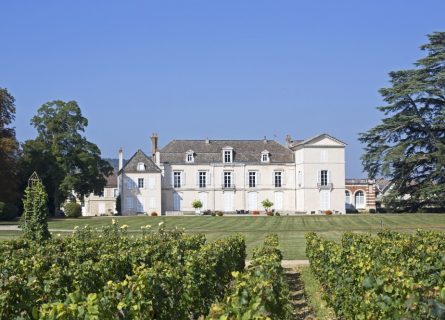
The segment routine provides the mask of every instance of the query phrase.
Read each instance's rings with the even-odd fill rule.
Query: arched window
[[[357,209],[360,208],[364,208],[365,206],[365,196],[363,191],[361,190],[360,190],[355,193],[355,205]]]
[[[351,202],[351,195],[349,191],[347,190],[345,190],[345,202],[346,204],[350,204]]]

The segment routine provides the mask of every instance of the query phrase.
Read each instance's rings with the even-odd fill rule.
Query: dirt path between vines
[[[317,319],[311,308],[308,304],[306,298],[304,289],[304,285],[301,279],[298,269],[294,268],[289,268],[291,269],[286,269],[286,278],[289,286],[292,303],[294,319],[299,320],[312,320]]]

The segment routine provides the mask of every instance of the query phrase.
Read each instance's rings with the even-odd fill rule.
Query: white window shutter
[[[236,182],[236,175],[234,171],[232,174],[232,179],[231,183],[232,185],[236,185],[235,180]]]
[[[245,185],[248,186],[249,186],[249,173],[250,175],[249,171],[247,171],[245,177]]]
[[[211,186],[211,173],[209,172],[207,172],[206,176],[206,180],[207,186]]]
[[[221,184],[223,187],[224,183],[224,170],[221,174]]]
[[[181,183],[181,187],[186,185],[186,175],[184,171],[182,171],[181,174],[182,179],[180,180],[182,180]]]
[[[261,183],[261,173],[258,171],[256,175],[257,181],[256,180],[257,185],[260,185]]]
[[[320,180],[321,175],[321,171],[317,171],[317,182],[318,184],[321,183]]]
[[[332,183],[331,171],[329,169],[328,174],[328,183]]]
[[[282,181],[282,185],[285,185],[286,184],[285,173],[287,171],[282,171],[281,174],[282,178],[281,176]]]
[[[173,188],[174,184],[174,173],[175,172],[171,171],[171,178],[170,176],[171,180],[171,185]]]
[[[200,173],[198,170],[196,173],[196,186],[199,187],[199,177]]]

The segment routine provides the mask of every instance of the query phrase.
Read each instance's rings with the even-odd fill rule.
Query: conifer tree
[[[362,158],[362,162],[371,179],[382,176],[392,181],[393,185],[391,193],[385,200],[388,205],[399,210],[414,211],[420,208],[445,207],[445,32],[436,32],[428,36],[429,42],[420,48],[428,54],[415,63],[415,68],[407,70],[389,72],[391,86],[380,90],[386,105],[377,108],[385,114],[381,123],[368,131],[360,134],[359,140],[365,144],[365,152]]]

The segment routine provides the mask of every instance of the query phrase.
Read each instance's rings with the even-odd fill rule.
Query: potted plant
[[[273,203],[268,199],[266,199],[261,202],[261,203],[264,208],[267,214],[269,211],[269,210],[273,205]]]
[[[203,204],[201,200],[195,200],[192,202],[192,206],[195,210],[195,213],[198,214],[202,213],[201,212],[201,208],[203,207]]]
[[[252,215],[257,216],[255,215],[259,215],[259,211],[255,210],[253,212],[252,210]]]
[[[330,210],[327,210],[323,212],[325,213],[323,214],[327,215],[331,215],[334,213]]]

